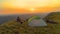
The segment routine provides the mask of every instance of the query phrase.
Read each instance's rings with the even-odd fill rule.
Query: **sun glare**
[[[31,8],[30,11],[33,12],[36,10],[33,8]]]
[[[35,13],[35,10],[37,9],[33,8],[29,8],[29,12],[31,13]]]

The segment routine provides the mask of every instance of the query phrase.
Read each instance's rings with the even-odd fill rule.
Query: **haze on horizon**
[[[37,13],[44,13],[49,12],[58,11],[59,10],[60,12],[60,0],[0,0],[0,5],[1,3],[0,8],[0,14],[24,14]]]

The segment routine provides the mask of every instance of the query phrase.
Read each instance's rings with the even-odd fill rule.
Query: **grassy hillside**
[[[28,22],[27,21],[22,24],[18,23],[14,20],[7,22],[1,25],[0,26],[0,34],[60,34],[60,18],[59,20],[60,16],[60,13],[51,13],[53,14],[49,14],[46,18],[45,16],[45,19],[51,19],[57,22],[59,24],[54,24],[46,23],[49,25],[46,27],[34,27],[28,26]]]
[[[48,19],[52,20],[56,22],[60,22],[60,12],[53,12],[49,14],[43,19]]]

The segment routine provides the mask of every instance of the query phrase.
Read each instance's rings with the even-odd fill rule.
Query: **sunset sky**
[[[0,14],[22,14],[29,13],[27,14],[32,13],[38,13],[41,12],[39,13],[44,12],[51,12],[57,10],[59,10],[60,8],[60,0],[0,0]]]

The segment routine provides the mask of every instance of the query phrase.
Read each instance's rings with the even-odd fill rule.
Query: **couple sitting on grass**
[[[21,18],[18,16],[16,20],[18,22],[22,24],[23,23],[29,20],[27,19],[25,20]]]
[[[18,22],[22,24],[23,23],[22,19],[18,16],[16,20]]]

